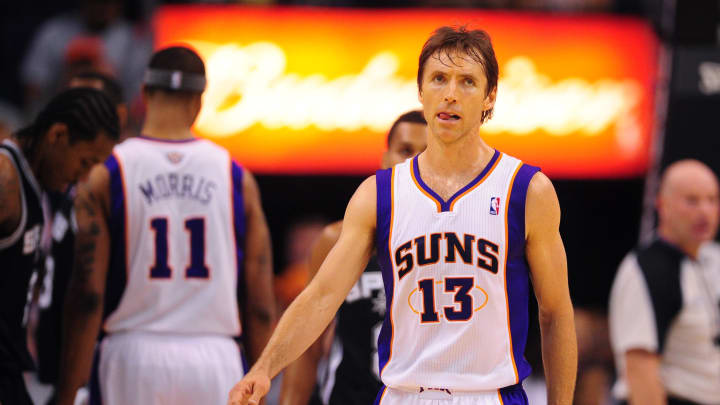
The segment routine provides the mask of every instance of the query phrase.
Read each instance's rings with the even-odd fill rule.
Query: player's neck
[[[444,143],[434,136],[428,137],[428,145],[426,151],[419,157],[422,161],[420,165],[427,168],[437,175],[445,177],[449,177],[462,176],[470,172],[474,172],[482,169],[492,157],[495,150],[485,143],[479,135],[473,136],[466,136],[453,143]]]
[[[143,126],[141,134],[145,136],[162,139],[178,140],[194,138],[194,136],[188,123],[188,118],[181,112],[171,109],[167,109],[160,111],[153,111],[148,108],[147,117]]]

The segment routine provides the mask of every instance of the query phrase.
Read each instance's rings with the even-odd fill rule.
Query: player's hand
[[[268,376],[258,372],[254,372],[251,370],[243,379],[234,386],[230,392],[227,405],[258,405],[261,399],[266,395],[270,388],[271,382]]]

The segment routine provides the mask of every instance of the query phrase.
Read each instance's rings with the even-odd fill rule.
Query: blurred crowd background
[[[561,229],[568,255],[571,293],[577,312],[577,325],[580,360],[576,404],[612,404],[609,390],[615,375],[607,330],[607,303],[611,284],[620,259],[642,239],[651,236],[654,223],[652,203],[659,171],[675,160],[691,157],[701,159],[720,174],[720,141],[716,119],[720,101],[720,53],[718,49],[719,2],[715,0],[480,0],[279,0],[219,1],[103,0],[8,0],[0,4],[0,138],[28,122],[49,97],[80,71],[93,70],[113,75],[121,85],[128,112],[127,136],[136,135],[144,114],[139,90],[146,64],[156,44],[152,24],[155,13],[165,5],[194,3],[255,8],[291,7],[396,8],[510,10],[547,18],[570,15],[606,15],[628,17],[648,22],[659,42],[652,124],[653,147],[647,169],[641,174],[616,178],[553,178],[563,211]],[[257,175],[272,236],[275,257],[276,293],[280,306],[286,306],[308,281],[305,267],[310,246],[324,225],[342,217],[347,200],[366,174],[325,173],[314,175],[287,173],[267,173],[260,170]],[[527,356],[542,376],[537,322],[532,320]]]

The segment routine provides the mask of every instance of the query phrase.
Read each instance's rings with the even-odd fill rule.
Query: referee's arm
[[[636,258],[632,255],[625,259],[618,270],[610,295],[609,314],[609,321],[611,344],[616,355],[623,356],[625,364],[624,370],[619,370],[620,374],[625,376],[627,387],[627,402],[632,405],[667,405],[667,397],[660,375],[660,358],[653,310],[647,286],[638,266]]]

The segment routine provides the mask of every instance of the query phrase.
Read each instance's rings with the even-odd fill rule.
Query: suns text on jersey
[[[171,172],[169,173],[159,174],[140,183],[138,186],[146,201],[150,205],[154,202],[171,198],[191,199],[206,205],[212,200],[213,194],[217,187],[216,183],[203,177],[188,173],[183,173]]]
[[[446,263],[455,263],[459,260],[468,265],[474,265],[496,275],[498,271],[498,260],[499,246],[489,240],[464,233],[462,241],[455,232],[446,232],[419,236],[400,245],[394,252],[394,257],[397,268],[399,279],[401,279],[414,269],[416,265],[420,266],[431,265],[441,260],[441,245],[445,247],[445,254],[442,258]]]

